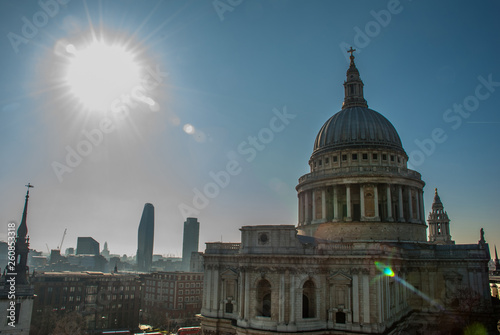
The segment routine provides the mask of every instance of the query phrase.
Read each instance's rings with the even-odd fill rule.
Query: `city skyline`
[[[155,254],[182,254],[183,221],[194,216],[200,223],[200,252],[208,241],[238,242],[240,226],[260,224],[297,224],[297,179],[309,171],[306,164],[312,152],[314,140],[322,124],[341,109],[350,46],[354,48],[368,106],[386,117],[395,126],[410,160],[409,166],[423,175],[425,216],[430,213],[435,187],[450,218],[451,237],[458,243],[478,243],[481,227],[492,250],[500,241],[494,201],[500,197],[500,179],[497,175],[500,115],[496,113],[500,100],[500,65],[496,59],[500,49],[498,12],[500,4],[491,2],[479,7],[464,1],[432,3],[427,1],[341,2],[296,3],[289,1],[255,1],[229,5],[224,1],[159,3],[130,1],[122,5],[111,3],[94,4],[72,0],[63,5],[52,1],[30,4],[0,3],[1,61],[5,70],[0,83],[1,165],[0,174],[0,240],[6,240],[8,221],[21,222],[26,183],[32,183],[28,216],[30,247],[40,251],[57,247],[66,228],[65,247],[76,247],[77,236],[91,236],[102,245],[107,240],[111,254],[136,254],[137,228],[145,202],[155,205]],[[151,100],[129,101],[121,99],[117,104],[128,107],[128,115],[112,125],[103,122],[105,115],[79,103],[57,79],[64,68],[61,54],[93,35],[125,44],[142,68],[141,78],[149,78],[146,93]],[[78,150],[90,152],[79,156]]]

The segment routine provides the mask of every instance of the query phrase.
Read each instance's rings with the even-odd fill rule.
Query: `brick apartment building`
[[[37,274],[30,279],[34,287],[35,297],[33,306],[32,323],[32,334],[40,334],[54,326],[49,324],[57,323],[67,315],[75,312],[82,317],[82,322],[88,331],[111,329],[137,329],[139,322],[139,317],[141,293],[141,284],[139,276],[134,274],[124,274],[93,272],[54,272]]]
[[[144,321],[156,324],[162,324],[171,326],[180,325],[191,325],[197,322],[195,315],[200,313],[202,305],[203,286],[204,274],[200,272],[155,272],[141,276],[144,284],[143,293],[142,317]]]

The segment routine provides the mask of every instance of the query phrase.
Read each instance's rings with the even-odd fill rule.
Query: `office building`
[[[136,256],[137,262],[137,270],[147,272],[151,270],[152,260],[153,255],[154,233],[154,207],[151,203],[146,203],[144,207],[138,230],[138,247]]]

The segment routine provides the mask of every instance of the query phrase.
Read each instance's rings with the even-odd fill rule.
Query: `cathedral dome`
[[[359,72],[354,62],[353,50],[351,47],[350,65],[347,71],[344,86],[345,96],[341,111],[337,113],[327,120],[320,130],[316,138],[314,145],[313,156],[327,152],[340,150],[365,148],[400,151],[405,156],[406,156],[399,136],[393,125],[381,114],[369,108],[363,94],[363,83],[360,77]]]
[[[323,239],[342,242],[353,241],[404,241],[421,242],[426,241],[426,227],[423,209],[423,196],[422,189],[425,185],[419,173],[407,168],[408,157],[404,150],[398,133],[389,120],[379,113],[369,108],[363,93],[364,85],[354,62],[354,49],[350,48],[350,65],[343,85],[345,93],[341,110],[326,121],[319,131],[314,143],[314,150],[309,160],[310,173],[300,177],[297,188],[299,203],[299,220],[298,228],[301,234]]]
[[[331,151],[354,148],[382,148],[395,150],[404,152],[400,138],[394,126],[381,114],[373,110],[363,106],[354,106],[343,109],[331,117],[321,128],[314,143],[314,153],[319,153],[327,151]]]

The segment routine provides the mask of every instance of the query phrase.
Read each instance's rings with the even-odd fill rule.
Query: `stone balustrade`
[[[322,179],[326,177],[335,177],[356,176],[360,176],[369,173],[385,176],[393,176],[398,175],[402,177],[410,178],[418,180],[421,180],[421,174],[416,171],[410,169],[398,167],[384,166],[351,166],[347,167],[342,167],[326,169],[313,172],[304,175],[299,178],[299,183],[306,181],[313,181],[318,179]]]
[[[208,254],[231,254],[238,253],[241,247],[241,243],[233,243],[213,242],[209,242],[207,243],[206,244],[206,248],[205,253]]]

